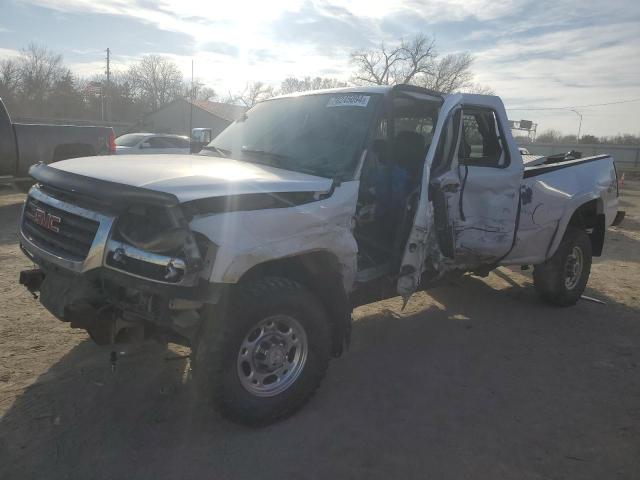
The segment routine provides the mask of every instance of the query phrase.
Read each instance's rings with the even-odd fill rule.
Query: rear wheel
[[[287,417],[304,405],[319,386],[328,366],[331,348],[328,318],[321,303],[300,284],[284,278],[268,277],[240,287],[239,291],[231,301],[227,312],[211,312],[206,320],[195,350],[194,379],[200,391],[213,401],[215,407],[226,417],[236,422],[253,426],[265,425]]]
[[[581,228],[569,226],[555,254],[543,264],[536,265],[533,272],[534,286],[541,298],[550,303],[561,306],[568,306],[573,305],[578,301],[585,289],[590,273],[592,258],[591,242],[586,232]]]

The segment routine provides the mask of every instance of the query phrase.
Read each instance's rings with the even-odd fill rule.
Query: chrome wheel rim
[[[581,249],[575,245],[567,259],[565,265],[565,287],[570,290],[576,287],[580,280],[584,266],[584,256]]]
[[[300,376],[306,362],[308,351],[308,343],[305,331],[299,322],[292,317],[285,315],[276,315],[264,319],[254,326],[245,337],[238,352],[237,363],[237,372],[241,385],[251,394],[260,397],[270,397],[280,394],[292,385]]]

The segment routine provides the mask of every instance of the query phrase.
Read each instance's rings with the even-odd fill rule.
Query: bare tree
[[[276,92],[272,86],[267,85],[259,81],[247,83],[244,90],[234,95],[230,93],[225,103],[238,103],[250,108],[258,103],[276,95]]]
[[[212,100],[217,99],[218,96],[216,92],[213,88],[207,86],[200,81],[196,80],[192,86],[191,82],[185,82],[183,89],[184,91],[183,96],[187,98],[193,98],[196,100]]]
[[[486,95],[495,95],[495,91],[491,88],[485,85],[477,83],[473,83],[461,89],[465,93],[479,94]]]
[[[446,55],[436,62],[433,73],[422,86],[445,93],[450,93],[470,86],[473,79],[473,75],[470,69],[473,62],[472,56],[467,53],[462,53],[458,54],[450,54]]]
[[[432,75],[434,60],[436,56],[434,40],[424,34],[413,36],[410,40],[401,40],[397,45],[389,47],[383,43],[376,49],[357,51],[351,54],[351,61],[357,70],[352,80],[357,84],[366,84],[389,85],[404,83],[421,83],[424,77]]]
[[[447,93],[471,86],[473,75],[470,69],[473,61],[473,57],[469,53],[449,54],[439,59],[435,47],[435,41],[426,35],[420,34],[408,40],[402,40],[392,47],[382,44],[377,49],[358,51],[351,54],[351,61],[357,70],[352,79],[354,83],[363,85],[370,84],[383,85],[412,84]]]
[[[180,96],[183,92],[183,80],[182,75],[176,64],[169,59],[156,55],[145,55],[138,63],[131,66],[128,72],[129,82],[134,93],[134,95],[141,99],[147,109],[152,111]]]
[[[281,82],[280,92],[283,94],[287,94],[297,92],[316,90],[332,88],[346,87],[347,83],[338,80],[334,78],[314,77],[316,78],[306,77],[300,79],[293,77],[289,77]]]
[[[640,145],[640,135],[624,134],[618,134],[614,136],[602,137],[600,139],[602,143],[611,143],[623,145],[632,145],[636,146]]]
[[[407,41],[401,41],[399,49],[399,53],[402,60],[396,64],[395,82],[406,84],[413,83],[420,84],[425,82],[425,79],[433,75],[434,71],[434,59],[436,58],[435,45],[435,41],[426,35],[418,35]]]
[[[200,89],[199,89],[196,95],[196,99],[199,100],[207,100],[212,101],[216,100],[218,96],[216,92],[213,88],[205,86],[204,86]]]
[[[536,139],[536,143],[556,143],[562,138],[562,134],[560,131],[552,129],[548,129],[537,135]]]
[[[597,137],[591,134],[582,134],[579,140],[579,143],[584,144],[596,144],[600,143],[600,139]]]
[[[6,59],[1,61],[0,62],[0,98],[11,99],[16,95],[19,83],[20,75],[18,62],[12,59]]]
[[[402,61],[401,51],[399,46],[389,49],[383,42],[377,50],[363,50],[352,53],[351,58],[351,62],[357,70],[352,79],[354,83],[362,85],[370,84],[381,85],[387,85],[395,83],[395,64]]]
[[[48,114],[55,117],[76,119],[82,117],[85,110],[85,106],[82,95],[80,95],[77,86],[78,81],[74,76],[69,69],[63,69],[61,76],[53,84],[46,106]]]
[[[43,103],[54,84],[64,73],[62,66],[62,56],[54,53],[43,46],[38,45],[34,43],[30,43],[26,48],[22,49],[19,60],[20,86],[22,96],[25,101],[30,103],[39,108]]]

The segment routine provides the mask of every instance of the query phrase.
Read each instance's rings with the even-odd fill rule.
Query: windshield
[[[330,178],[339,177],[345,178],[353,173],[354,167],[361,153],[381,95],[333,93],[284,98],[266,101],[255,106],[242,118],[231,125],[217,136],[205,149],[203,153],[229,157],[254,163],[260,163],[291,170]]]
[[[126,134],[116,138],[115,142],[116,146],[133,147],[137,145],[142,139],[146,137],[146,135],[140,134]]]

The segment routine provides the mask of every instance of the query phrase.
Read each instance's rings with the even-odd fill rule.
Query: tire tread
[[[229,308],[234,314],[225,313],[206,316],[200,341],[195,353],[194,379],[199,392],[212,401],[215,408],[225,417],[237,423],[256,427],[267,425],[291,415],[303,406],[315,393],[326,373],[329,361],[329,342],[327,317],[322,305],[307,289],[296,281],[281,277],[265,277],[239,286],[229,302]],[[290,401],[277,402],[266,417],[259,412],[230,401],[227,389],[227,373],[224,368],[229,365],[227,356],[233,353],[234,329],[239,319],[249,316],[263,306],[272,306],[296,297],[303,298],[310,311],[317,310],[319,317],[325,322],[325,330],[318,342],[327,346],[326,355],[321,355],[314,371],[306,374],[311,376],[308,383],[310,387]]]
[[[545,262],[535,266],[533,271],[534,287],[541,298],[551,304],[564,307],[576,304],[584,291],[589,277],[592,259],[590,239],[584,229],[569,225],[567,230],[557,250],[552,257]],[[575,244],[580,246],[584,256],[583,276],[579,284],[573,290],[567,290],[564,284],[564,270],[566,258]]]

